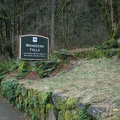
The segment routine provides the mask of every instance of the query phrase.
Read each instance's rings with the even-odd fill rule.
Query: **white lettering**
[[[40,49],[30,48],[30,51],[35,52],[40,52]]]
[[[40,48],[44,48],[44,45],[31,44],[26,44],[26,47],[31,47]]]

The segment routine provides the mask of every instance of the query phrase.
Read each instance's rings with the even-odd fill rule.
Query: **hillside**
[[[120,59],[116,58],[118,57],[112,57],[114,58],[109,59],[111,58],[94,59],[90,60],[80,59],[79,61],[75,62],[75,61],[70,64],[72,64],[72,68],[64,71],[64,70],[60,72],[54,76],[46,78],[35,80],[36,81],[30,80],[26,80],[24,79],[20,80],[20,83],[25,85],[27,88],[31,88],[36,89],[40,91],[51,91],[55,94],[59,94],[61,96],[66,97],[70,97],[79,98],[82,103],[89,103],[96,106],[96,105],[100,107],[104,107],[107,109],[108,109],[109,114],[113,114],[114,110],[117,110],[117,112],[115,112],[115,114],[119,112],[120,110],[120,84]]]
[[[94,120],[99,120],[99,118],[106,120],[119,120],[120,116],[119,117],[120,111],[120,95],[119,97],[120,91],[120,63],[119,50],[103,50],[105,51],[99,50],[84,50],[77,53],[76,50],[71,52],[76,54],[72,54],[64,50],[60,50],[59,52],[55,51],[53,55],[51,56],[49,60],[45,61],[29,61],[13,60],[9,61],[9,65],[6,60],[6,62],[1,63],[1,81],[2,79],[1,86],[2,94],[6,98],[13,104],[21,110],[30,111],[30,116],[39,118],[39,112],[34,112],[39,109],[35,107],[38,103],[42,113],[41,104],[40,100],[45,106],[44,110],[47,111],[47,106],[51,105],[55,108],[50,115],[55,116],[52,114],[60,114],[60,116],[56,115],[56,119],[65,117],[65,120],[70,120],[67,118],[75,118],[75,120],[78,120],[79,117],[81,120],[89,113],[97,119]],[[44,111],[44,115],[49,118],[49,114]],[[34,108],[29,108],[33,103]],[[87,115],[87,118],[90,118],[89,115]],[[40,99],[36,99],[37,96]],[[85,107],[89,104],[90,106]],[[78,111],[82,111],[81,113]],[[10,90],[10,92],[7,91]],[[61,114],[62,111],[62,116]]]

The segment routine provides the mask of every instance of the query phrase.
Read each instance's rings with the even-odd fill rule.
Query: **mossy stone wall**
[[[61,94],[53,93],[50,91],[39,91],[35,89],[32,89],[26,88],[22,85],[14,78],[8,78],[7,80],[3,80],[0,85],[1,91],[1,96],[2,96],[8,100],[12,105],[17,107],[20,110],[27,114],[31,119],[32,120],[97,120],[102,119],[108,117],[107,109],[106,108],[102,108],[95,106],[94,106],[87,104],[83,104],[81,100],[79,98],[63,97]]]

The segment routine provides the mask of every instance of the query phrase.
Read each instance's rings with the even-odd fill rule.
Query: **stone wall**
[[[21,110],[29,116],[33,120],[86,120],[88,119],[93,120],[97,120],[102,117],[103,118],[105,118],[107,116],[105,107],[103,108],[92,106],[88,104],[84,104],[82,103],[80,98],[74,98],[74,95],[73,98],[69,97],[62,96],[62,93],[53,93],[50,91],[38,91],[40,90],[26,88],[17,81],[12,78],[7,79],[9,80],[5,80],[1,82],[1,95],[9,101],[10,103],[11,104]]]

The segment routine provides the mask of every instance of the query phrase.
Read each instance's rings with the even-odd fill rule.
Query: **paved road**
[[[19,111],[11,106],[6,102],[0,98],[0,120],[27,120],[24,118],[24,114]]]

